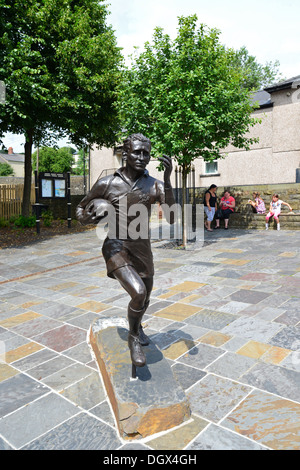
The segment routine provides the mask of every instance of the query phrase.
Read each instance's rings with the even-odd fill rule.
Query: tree
[[[76,167],[72,169],[72,173],[76,175],[83,175],[87,173],[88,169],[88,158],[87,154],[86,149],[80,149],[78,152],[78,159],[76,165]]]
[[[232,143],[235,147],[249,149],[251,144],[257,140],[246,136],[246,132],[257,122],[251,115],[253,108],[250,102],[248,90],[243,87],[243,73],[233,65],[234,51],[226,49],[219,41],[219,30],[209,29],[202,23],[197,29],[197,15],[187,17],[180,17],[177,37],[173,40],[160,28],[156,28],[153,37],[153,44],[146,42],[144,51],[133,59],[131,68],[126,70],[122,93],[122,108],[123,126],[127,133],[142,132],[152,140],[152,153],[157,156],[163,153],[171,154],[182,168],[183,182],[183,211],[185,202],[186,178],[191,169],[191,165],[194,159],[201,156],[208,162],[220,158],[220,151]],[[186,244],[185,229],[183,235],[183,244]]]
[[[282,77],[279,71],[280,64],[279,61],[271,62],[267,62],[265,65],[259,64],[254,56],[249,55],[249,53],[245,46],[244,46],[235,52],[233,59],[233,65],[238,68],[240,67],[244,76],[244,81],[243,86],[248,89],[256,91],[260,89],[264,88],[282,79]]]
[[[101,0],[0,0],[0,80],[4,80],[6,87],[6,103],[0,105],[0,138],[6,131],[25,135],[25,178],[22,214],[28,216],[30,205],[30,190],[32,171],[31,155],[33,143],[37,146],[48,145],[58,138],[68,135],[71,142],[77,146],[95,143],[101,146],[110,146],[114,144],[119,127],[116,109],[117,88],[120,75],[119,70],[122,59],[113,30],[106,24],[107,8]]]
[[[42,172],[46,172],[63,173],[70,171],[74,162],[74,159],[71,147],[63,147],[58,149],[49,147],[43,147],[39,149],[39,155],[38,170]],[[37,169],[37,151],[35,151],[32,156],[33,165],[33,169]]]
[[[14,173],[13,168],[7,163],[0,163],[0,176],[12,176]]]

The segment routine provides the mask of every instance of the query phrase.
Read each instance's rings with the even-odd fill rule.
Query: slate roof
[[[13,154],[1,153],[0,151],[0,162],[5,163],[17,163],[19,162],[24,164],[25,158],[24,154]]]
[[[255,92],[252,97],[252,102],[258,102],[260,107],[260,108],[265,107],[272,106],[271,97],[271,95],[267,92],[264,90],[260,90],[256,92]]]
[[[269,93],[270,93],[284,89],[300,86],[300,75],[298,75],[296,76],[283,81],[277,83],[265,88],[264,90],[265,90]]]
[[[254,93],[252,97],[252,101],[259,103],[260,108],[269,107],[273,105],[271,95],[273,92],[278,91],[285,89],[294,88],[300,86],[300,75],[293,77],[288,79],[269,86],[265,88]]]

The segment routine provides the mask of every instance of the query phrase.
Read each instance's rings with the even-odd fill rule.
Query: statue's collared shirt
[[[111,177],[107,184],[105,181],[106,186],[105,191],[102,197],[110,202],[116,207],[117,207],[120,200],[126,196],[128,201],[128,207],[134,204],[141,203],[145,205],[150,211],[151,205],[157,202],[164,203],[164,184],[160,181],[150,176],[147,170],[144,170],[144,172],[137,180],[132,183],[123,173],[124,168],[121,168],[115,172],[112,179]],[[99,185],[101,188],[101,180],[98,180]]]
[[[100,179],[96,182],[87,196],[83,199],[79,205],[82,210],[94,199],[101,198],[110,202],[114,208],[116,227],[115,236],[110,236],[114,231],[109,228],[108,236],[103,243],[102,252],[106,262],[108,276],[113,278],[113,271],[118,268],[127,265],[133,266],[141,277],[152,277],[154,273],[153,260],[150,242],[149,220],[152,206],[157,202],[161,204],[165,203],[164,187],[164,183],[150,176],[147,170],[133,183],[123,174],[124,168],[120,168],[113,174]],[[140,224],[142,238],[132,238],[130,235],[130,227],[138,217]],[[140,213],[138,214],[139,206],[140,204]]]

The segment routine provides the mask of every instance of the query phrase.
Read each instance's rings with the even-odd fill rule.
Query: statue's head
[[[138,172],[143,172],[150,160],[151,146],[151,141],[141,133],[137,133],[129,136],[123,143],[123,158],[126,162],[126,166],[128,166]]]

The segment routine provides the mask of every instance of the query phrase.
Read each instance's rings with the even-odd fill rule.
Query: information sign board
[[[67,198],[67,174],[63,173],[41,172],[39,175],[39,180],[40,198]]]

